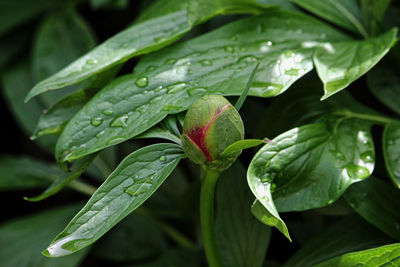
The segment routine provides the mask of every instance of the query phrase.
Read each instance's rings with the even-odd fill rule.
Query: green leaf
[[[8,266],[53,267],[70,267],[79,266],[82,260],[86,255],[88,251],[87,249],[73,255],[57,259],[49,259],[40,254],[41,250],[46,247],[52,236],[61,230],[64,222],[73,216],[73,214],[82,206],[79,204],[74,204],[53,209],[34,214],[24,218],[19,218],[3,223],[0,227],[0,245],[2,249],[0,251],[0,261],[3,266]]]
[[[244,149],[251,148],[262,144],[267,142],[265,140],[253,139],[243,139],[245,140],[240,140],[230,145],[223,151],[222,156],[228,156]]]
[[[233,165],[229,169],[222,173],[217,185],[216,199],[217,203],[216,233],[219,250],[222,260],[224,266],[233,266],[261,267],[263,263],[270,239],[270,232],[271,228],[265,226],[256,220],[252,215],[249,209],[254,199],[246,183],[246,172],[244,166],[238,161]]]
[[[382,145],[383,149],[383,153],[386,166],[389,176],[392,180],[395,185],[400,189],[400,149],[399,151],[400,143],[400,122],[391,122],[393,123],[386,124],[384,129],[383,138],[383,143]]]
[[[251,207],[251,211],[254,216],[260,221],[266,225],[275,227],[283,234],[288,238],[290,242],[292,241],[290,236],[286,225],[279,215],[273,202],[268,200],[272,199],[271,193],[267,190],[260,195],[263,198],[262,203],[256,199]],[[249,188],[252,188],[251,184]],[[248,180],[249,182],[249,177]]]
[[[106,234],[97,242],[95,244],[91,252],[98,257],[104,259],[116,261],[125,262],[156,257],[166,250],[166,242],[160,230],[151,220],[136,213],[132,213],[123,220]]]
[[[82,89],[68,95],[61,99],[53,105],[41,115],[35,129],[31,139],[35,139],[39,137],[44,135],[55,134],[59,134],[63,129],[68,121],[83,107],[85,103],[89,101],[92,96],[99,90],[95,89],[90,89],[84,90]],[[95,123],[98,121],[94,117],[93,122]]]
[[[222,27],[212,32],[145,57],[136,67],[134,74],[126,75],[116,79],[94,96],[88,104],[69,122],[58,140],[56,157],[59,161],[72,160],[127,140],[147,130],[162,120],[168,114],[173,114],[186,110],[196,99],[206,94],[218,93],[226,95],[240,95],[257,60],[261,62],[250,89],[250,95],[265,97],[274,96],[283,92],[294,82],[313,68],[311,57],[314,49],[308,45],[329,40],[342,40],[347,38],[328,26],[302,14],[272,9],[264,16],[247,18]],[[92,126],[89,118],[102,118],[102,125]],[[301,33],[293,34],[300,29]],[[104,113],[111,109],[111,113]]]
[[[344,266],[342,267],[369,266],[371,267],[376,266],[387,266],[385,265],[398,266],[400,263],[400,245],[399,243],[393,244],[379,247],[377,248],[350,253],[345,254],[321,263],[315,266],[318,267],[329,267]]]
[[[367,82],[370,90],[376,98],[388,107],[393,111],[400,115],[400,98],[398,97],[400,94],[400,80],[398,68],[397,69],[394,60],[387,62],[383,62],[368,72],[367,77]]]
[[[50,90],[54,90],[75,84],[111,67],[124,62],[135,56],[147,53],[161,48],[176,40],[191,28],[187,21],[186,9],[187,1],[181,0],[160,0],[164,3],[170,1],[176,5],[171,9],[160,9],[165,12],[152,17],[149,13],[150,19],[136,23],[107,40],[97,47],[83,56],[79,58],[63,69],[47,79],[42,81],[33,87],[26,97],[26,101],[37,95]]]
[[[60,5],[64,1],[44,0],[39,0],[35,1],[27,0],[22,0],[17,2],[13,2],[6,0],[0,0],[0,36],[27,21],[30,20],[44,12]]]
[[[0,191],[11,190],[18,190],[28,188],[42,188],[47,186],[55,180],[60,171],[57,167],[41,161],[31,159],[31,158],[23,156],[16,157],[14,156],[4,156],[0,158]]]
[[[387,244],[392,242],[393,240],[388,237],[358,216],[348,216],[324,229],[322,233],[318,234],[311,240],[303,246],[285,263],[284,267],[294,267],[311,266],[334,257],[347,253],[361,250],[373,248]]]
[[[97,155],[93,154],[85,157],[78,160],[73,164],[71,169],[66,173],[59,174],[56,180],[44,191],[40,194],[34,197],[26,197],[23,199],[30,201],[37,202],[35,201],[40,201],[49,197],[57,193],[69,184],[76,179],[86,170],[93,160]]]
[[[374,35],[378,32],[379,28],[384,16],[387,9],[390,4],[391,0],[362,0],[360,1],[361,5],[361,11],[363,19],[363,22],[366,27],[367,30],[373,35]]]
[[[28,62],[24,59],[2,73],[0,77],[1,79],[2,87],[6,101],[16,120],[24,132],[29,136],[33,132],[36,123],[42,111],[45,107],[41,101],[37,99],[26,104],[22,101],[32,83]],[[38,141],[39,143],[49,150],[53,150],[56,139],[46,138]]]
[[[374,149],[370,132],[371,123],[365,121],[341,117],[327,117],[325,123],[315,123],[296,128],[282,134],[263,147],[254,157],[249,167],[248,174],[249,185],[257,198],[270,212],[272,211],[271,186],[274,192],[273,197],[279,211],[298,211],[326,206],[337,200],[352,183],[358,182],[370,176],[374,167]]]
[[[344,195],[346,200],[354,210],[360,214],[363,218],[387,234],[400,241],[400,215],[398,212],[400,208],[399,198],[400,200],[400,192],[392,186],[373,177],[361,183],[355,184],[348,189]]]
[[[291,0],[291,1],[305,9],[335,24],[343,27],[354,32],[359,32],[362,36],[366,37],[369,36],[361,22],[361,13],[356,0],[329,0],[325,1],[315,0]]]
[[[45,255],[51,257],[57,257],[73,253],[93,243],[103,235],[121,220],[143,203],[146,199],[150,197],[169,175],[178,164],[183,154],[179,145],[166,143],[152,145],[145,147],[134,152],[127,156],[93,195],[85,206],[70,222],[63,232],[57,236],[43,253]]]
[[[331,44],[327,44],[318,48],[315,52],[314,57],[314,62],[319,76],[324,84],[324,95],[321,100],[325,99],[345,88],[351,83],[360,77],[373,67],[389,50],[396,40],[397,29],[395,28],[379,36],[362,41],[351,41],[339,42]]]
[[[180,138],[173,134],[168,130],[164,128],[156,126],[154,126],[145,132],[135,137],[135,139],[150,138],[157,138],[169,140],[174,142],[178,144],[180,144]]]

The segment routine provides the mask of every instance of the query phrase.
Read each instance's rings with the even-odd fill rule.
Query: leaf
[[[238,161],[233,165],[229,169],[222,173],[217,185],[216,199],[217,203],[216,234],[220,254],[224,266],[244,266],[251,267],[262,266],[269,243],[270,239],[270,232],[271,228],[265,226],[257,221],[252,215],[249,208],[254,199],[246,183],[246,172],[243,165]]]
[[[267,192],[263,193],[262,197],[264,198],[263,203],[262,203],[256,199],[251,207],[251,211],[254,216],[260,221],[265,224],[269,226],[275,227],[283,234],[288,238],[291,243],[292,241],[288,231],[286,224],[284,222],[280,217],[273,202],[268,200],[272,198],[271,193],[266,190]],[[252,186],[249,187],[252,188]]]
[[[30,1],[32,0],[23,0],[16,2],[11,2],[7,0],[0,0],[0,35],[2,35],[25,22],[34,18],[47,10],[51,9],[55,7],[59,6],[62,1],[44,0]]]
[[[347,190],[344,196],[346,200],[354,210],[362,216],[366,220],[378,228],[382,231],[395,239],[400,240],[400,216],[398,212],[400,207],[399,198],[400,200],[400,192],[395,188],[382,181],[381,181],[374,177],[372,178],[352,186]]]
[[[53,105],[41,115],[35,129],[31,139],[35,139],[41,136],[45,135],[54,134],[58,134],[62,131],[66,124],[84,105],[98,90],[96,89],[90,89],[84,90],[82,89],[68,95],[61,99]],[[93,122],[94,123],[98,122],[94,117]]]
[[[32,197],[26,197],[23,199],[34,202],[40,201],[49,197],[57,193],[69,184],[76,179],[86,170],[93,160],[97,155],[93,154],[80,159],[75,162],[74,163],[68,173],[63,173],[58,175],[57,179],[44,191],[40,194],[36,196]]]
[[[346,217],[324,229],[322,233],[317,235],[310,241],[303,246],[285,263],[284,267],[296,267],[311,266],[334,257],[347,253],[361,250],[373,248],[387,244],[394,241],[378,230],[367,223],[361,218],[358,216],[346,216]]]
[[[362,0],[360,1],[361,5],[361,14],[362,12],[363,21],[365,25],[367,30],[373,35],[374,35],[378,32],[380,24],[382,21],[384,16],[387,9],[390,4],[391,0]]]
[[[328,267],[343,266],[347,267],[360,266],[382,266],[387,265],[398,266],[400,263],[400,243],[388,245],[372,249],[356,252],[345,254],[321,263],[315,266],[318,267]]]
[[[100,258],[109,260],[126,262],[150,258],[157,256],[166,250],[166,242],[159,228],[149,219],[138,214],[134,213],[128,216],[106,234],[105,234],[103,238],[96,242],[92,250],[93,254]]]
[[[178,164],[183,154],[179,145],[166,143],[164,144],[156,144],[145,147],[134,152],[127,156],[100,187],[96,191],[82,210],[73,218],[63,232],[57,236],[43,253],[46,257],[57,257],[73,253],[93,243],[120,221],[144,202],[148,198],[152,195]]]
[[[400,145],[400,122],[396,121],[396,122],[389,123],[385,125],[382,144],[385,163],[389,176],[392,180],[395,185],[400,189],[400,153],[399,149]]]
[[[319,76],[324,84],[324,95],[321,100],[325,99],[345,88],[372,68],[389,50],[396,40],[397,29],[393,27],[393,29],[379,36],[362,41],[350,41],[334,43],[319,47],[315,52],[314,57],[314,62]]]
[[[254,139],[243,139],[245,140],[240,140],[235,142],[227,147],[225,149],[222,154],[223,158],[225,156],[228,156],[244,149],[251,148],[262,144],[268,142],[264,140]]]
[[[375,68],[368,72],[367,77],[367,82],[370,90],[377,99],[393,111],[400,115],[400,101],[399,97],[400,91],[400,78],[398,75],[399,71],[396,67],[394,62],[382,62],[382,64],[378,64]]]
[[[0,158],[0,191],[11,190],[16,190],[32,188],[42,188],[48,186],[51,182],[55,180],[59,171],[57,167],[53,166],[41,161],[35,160],[25,156],[4,156]]]
[[[327,26],[309,17],[296,13],[272,9],[264,16],[247,18],[222,27],[212,32],[145,57],[136,67],[134,74],[126,75],[116,79],[94,96],[88,104],[69,122],[58,140],[56,157],[59,162],[78,158],[129,139],[147,130],[162,120],[168,114],[174,114],[185,110],[202,95],[216,93],[227,95],[240,95],[248,79],[249,72],[253,69],[255,61],[261,62],[250,90],[250,95],[265,97],[273,96],[282,93],[295,81],[313,68],[311,57],[314,47],[303,47],[307,42],[315,43],[330,40],[342,40],[347,38]],[[95,126],[90,125],[90,118],[102,118],[103,124]],[[321,32],[325,33],[325,38],[321,38]],[[302,33],[292,34],[300,29]],[[111,109],[113,113],[103,114]]]
[[[155,126],[154,126],[145,132],[135,137],[135,139],[150,138],[157,138],[169,140],[174,142],[178,144],[180,144],[180,138],[173,134],[169,131],[168,130],[161,127]]]
[[[271,198],[272,190],[275,204],[280,212],[297,211],[311,209],[326,206],[337,200],[351,184],[362,180],[370,176],[374,167],[374,149],[370,132],[371,125],[369,122],[342,117],[327,117],[325,122],[310,124],[293,129],[280,135],[264,146],[253,158],[248,171],[248,181],[253,193],[257,198],[271,214],[265,214],[273,220],[278,216]]]
[[[305,9],[335,24],[345,28],[354,32],[358,32],[364,37],[369,36],[361,22],[361,13],[356,0],[329,0],[325,1],[315,0],[291,0],[291,1]]]
[[[186,10],[187,1],[181,0],[175,0],[171,2],[176,5],[171,9],[162,9],[164,13],[151,17],[147,20],[136,23],[107,40],[83,56],[79,58],[63,69],[52,76],[34,86],[28,94],[25,101],[27,101],[33,97],[49,90],[54,90],[75,84],[111,67],[124,62],[135,56],[147,53],[161,48],[176,40],[191,28],[187,21]],[[164,3],[171,0],[160,0]]]
[[[14,219],[3,223],[0,227],[0,245],[2,249],[0,251],[0,261],[3,266],[9,266],[54,267],[70,267],[79,266],[83,258],[87,255],[88,249],[82,251],[73,255],[57,259],[49,259],[40,254],[41,249],[43,249],[50,240],[52,236],[62,229],[62,224],[72,216],[79,208],[81,204],[74,204],[72,205],[64,206],[34,214],[27,217]]]
[[[24,59],[2,73],[0,77],[3,91],[6,101],[16,120],[24,132],[29,136],[33,131],[38,118],[45,107],[39,99],[26,104],[23,103],[23,99],[32,83],[28,62]],[[56,139],[46,138],[38,141],[39,143],[49,150],[53,150]]]

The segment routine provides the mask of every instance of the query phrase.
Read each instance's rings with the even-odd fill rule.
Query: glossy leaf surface
[[[400,122],[394,122],[386,125],[384,129],[383,138],[383,150],[384,158],[386,166],[389,176],[392,180],[395,185],[400,189],[400,130]]]
[[[50,259],[43,256],[40,252],[57,232],[61,230],[64,222],[72,217],[75,212],[83,205],[79,204],[73,204],[75,205],[61,206],[54,209],[45,211],[22,218],[17,218],[6,222],[0,225],[0,245],[2,249],[0,251],[0,259],[1,265],[6,266],[55,267],[71,267],[78,266],[87,253],[87,249],[73,255],[57,259]]]
[[[51,257],[57,257],[73,253],[93,243],[103,235],[117,223],[143,203],[146,199],[150,197],[174,169],[180,160],[183,154],[182,150],[177,144],[156,144],[145,147],[134,152],[127,156],[98,189],[90,199],[83,209],[73,218],[64,231],[57,236],[43,253],[45,255]]]
[[[244,149],[245,149],[257,146],[262,144],[266,142],[264,140],[254,139],[243,139],[245,140],[240,140],[230,145],[223,151],[222,156],[227,156],[235,153]]]
[[[400,243],[388,245],[372,249],[356,252],[345,254],[319,264],[315,267],[327,267],[344,266],[348,267],[363,266],[386,266],[384,265],[393,266],[398,266],[400,263]]]
[[[398,212],[400,208],[400,191],[391,185],[376,178],[372,176],[372,178],[357,184],[352,185],[346,192],[344,196],[346,200],[355,211],[359,213],[362,217],[385,233],[394,238],[400,241],[400,216]]]
[[[246,171],[242,164],[238,161],[233,165],[229,169],[222,173],[217,185],[217,190],[216,194],[217,204],[216,234],[222,261],[225,266],[240,267],[238,266],[258,267],[262,266],[267,248],[269,244],[271,228],[264,225],[257,221],[251,213],[249,208],[253,201],[253,197],[246,183]]]
[[[317,235],[307,243],[298,251],[285,263],[284,267],[295,267],[310,266],[343,254],[356,251],[373,248],[391,243],[393,240],[369,224],[360,217],[352,215],[354,216],[347,216],[339,221],[324,229],[323,232]]]
[[[356,0],[328,0],[324,1],[314,0],[293,0],[291,1],[311,12],[333,23],[343,27],[354,32],[358,32],[365,37],[368,35],[362,24],[361,17],[361,13]]]
[[[295,81],[313,68],[311,57],[314,47],[309,47],[310,43],[314,44],[331,40],[342,40],[348,38],[326,25],[301,14],[274,9],[270,9],[265,16],[253,17],[229,24],[207,34],[145,57],[137,66],[134,74],[122,76],[101,90],[68,124],[59,139],[56,154],[58,161],[73,160],[106,147],[120,143],[141,133],[158,123],[168,114],[173,114],[186,110],[196,99],[205,94],[220,93],[227,95],[240,95],[248,80],[249,75],[257,62],[261,62],[250,89],[250,95],[265,97],[272,96],[282,93]],[[102,125],[92,125],[90,117],[102,119]],[[292,34],[300,29],[299,34]]]
[[[348,41],[329,44],[319,47],[314,54],[314,62],[319,76],[324,84],[324,94],[322,100],[327,98],[345,88],[372,68],[389,50],[396,40],[397,29],[394,28],[386,33],[376,37],[361,41]]]

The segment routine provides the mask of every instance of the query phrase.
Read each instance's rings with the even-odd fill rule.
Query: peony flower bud
[[[226,169],[234,162],[241,152],[226,157],[222,157],[222,153],[226,147],[239,140],[244,139],[244,128],[243,123],[239,114],[235,107],[226,99],[222,96],[218,95],[209,95],[199,98],[189,109],[185,117],[183,128],[183,133],[181,139],[183,149],[190,160],[198,164],[205,165],[213,169],[221,171]]]

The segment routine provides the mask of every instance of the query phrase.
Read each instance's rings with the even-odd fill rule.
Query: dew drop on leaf
[[[127,125],[127,121],[129,117],[128,115],[123,115],[118,117],[113,120],[112,121],[110,124],[111,127],[126,127]]]
[[[214,63],[210,60],[205,60],[207,59],[203,60],[200,60],[200,64],[203,66],[212,66],[213,64]]]
[[[110,109],[106,109],[102,111],[103,114],[109,116],[113,114],[113,111]]]
[[[148,78],[144,76],[140,77],[137,79],[135,83],[138,87],[142,88],[147,86],[148,84]]]
[[[166,157],[164,156],[162,156],[158,159],[161,161],[166,161]]]
[[[361,160],[362,160],[367,163],[373,163],[374,161],[374,153],[370,151],[366,152],[360,155]]]
[[[91,125],[96,127],[102,124],[103,120],[102,118],[98,117],[94,118],[92,118],[91,121]]]
[[[95,59],[88,59],[87,61],[86,59],[86,64],[93,65],[93,64],[97,64],[99,62]]]
[[[234,52],[234,48],[231,46],[227,46],[223,49],[227,52],[230,53]]]
[[[366,178],[370,176],[370,173],[368,169],[364,167],[353,164],[350,164],[346,166],[346,170],[349,177],[353,179],[362,179]]]

